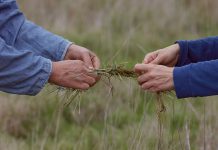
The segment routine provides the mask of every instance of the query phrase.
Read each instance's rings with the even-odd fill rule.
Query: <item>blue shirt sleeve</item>
[[[174,79],[174,83],[176,94],[178,98],[185,98],[190,97],[205,96],[218,95],[218,60],[210,60],[212,61],[207,61],[195,63],[192,63],[188,65],[180,67],[175,67],[174,70],[173,75]]]
[[[42,56],[49,59],[53,61],[58,61],[63,60],[64,57],[68,48],[68,47],[73,43],[69,41],[44,29],[31,22],[27,20],[26,19],[23,14],[19,9],[15,0],[0,0],[0,37],[2,37],[8,45],[12,46],[19,50],[25,50],[27,49],[31,51],[37,55]]]
[[[44,86],[48,81],[51,71],[52,65],[50,60],[40,56],[36,56],[33,52],[25,50],[18,50],[11,46],[7,45],[5,41],[1,38],[0,39],[0,90],[5,92],[17,94],[34,95],[36,95]]]
[[[178,67],[186,65],[192,63],[200,62],[205,61],[213,60],[218,59],[218,36],[214,36],[216,37],[209,37],[201,39],[196,40],[184,41],[186,40],[177,41],[180,47],[180,54],[178,62],[176,65]]]
[[[52,65],[50,60],[43,57],[35,55],[31,49],[26,49],[23,47],[19,50],[14,47],[17,40],[17,38],[20,33],[22,27],[25,23],[25,18],[21,11],[20,13],[15,0],[0,0],[0,91],[17,94],[36,95],[44,86],[47,82],[49,78],[51,71]],[[52,57],[58,60],[58,54],[55,53]],[[61,46],[58,47],[61,48]],[[55,43],[50,43],[53,44]]]
[[[58,61],[63,60],[68,49],[68,47],[73,43],[69,41],[44,29],[45,28],[40,27],[33,23],[27,20],[25,20],[21,27],[19,32],[17,36],[17,39],[14,45],[17,49],[21,50],[25,49],[29,49],[30,50],[36,54],[44,57],[49,59],[53,61]]]

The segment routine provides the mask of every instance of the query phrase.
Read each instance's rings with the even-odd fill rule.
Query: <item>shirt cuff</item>
[[[188,57],[187,59],[188,53],[188,41],[184,40],[180,40],[175,42],[178,44],[179,44],[180,50],[180,52],[177,64],[176,63],[176,67],[178,67],[182,66],[186,64]]]
[[[50,76],[52,71],[52,64],[51,60],[45,58],[44,61],[45,59],[45,61],[41,70],[42,70],[41,73],[41,74],[38,80],[34,86],[29,93],[29,95],[32,95],[33,96],[38,94],[48,82]]]
[[[66,56],[67,51],[70,46],[71,45],[74,43],[67,40],[64,40],[60,45],[58,52],[58,59],[59,61],[64,60],[65,54]]]
[[[175,67],[173,73],[173,77],[175,90],[177,98],[183,98],[192,97],[193,94],[192,94],[190,78],[190,65],[185,65],[187,66],[179,67]]]

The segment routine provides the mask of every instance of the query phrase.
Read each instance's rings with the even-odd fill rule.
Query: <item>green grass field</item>
[[[127,79],[112,79],[113,93],[110,92],[111,87],[107,84],[107,79],[103,79],[93,88],[83,93],[74,100],[69,107],[61,107],[63,102],[66,98],[64,92],[54,92],[55,87],[47,86],[40,94],[35,97],[19,96],[2,93],[0,99],[0,149],[3,150],[153,150],[158,149],[158,142],[161,140],[161,149],[166,150],[201,150],[205,149],[210,150],[215,150],[218,146],[218,119],[217,110],[218,106],[217,97],[195,98],[177,100],[174,93],[168,93],[163,95],[163,99],[167,109],[162,115],[163,134],[161,139],[158,130],[158,119],[156,109],[157,104],[155,94],[142,91],[135,80]],[[216,35],[218,32],[218,20],[216,19],[218,15],[218,1],[210,0],[181,0],[179,1],[173,0],[62,0],[18,0],[20,7],[28,18],[49,30],[65,37],[78,44],[88,48],[96,52],[102,62],[103,66],[109,64],[118,64],[127,62],[127,68],[133,68],[134,64],[142,62],[145,54],[149,52],[169,45],[180,39],[194,39],[202,37]]]

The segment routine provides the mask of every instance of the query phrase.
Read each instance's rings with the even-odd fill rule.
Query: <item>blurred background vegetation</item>
[[[156,99],[154,95],[146,92],[141,91],[136,82],[128,79],[120,81],[113,78],[112,83],[114,87],[113,95],[110,94],[110,87],[103,82],[100,83],[74,100],[70,106],[62,109],[60,104],[64,99],[64,93],[51,92],[55,89],[47,86],[37,97],[18,96],[2,93],[0,99],[0,149],[9,150],[90,150],[150,150],[157,149],[159,135],[158,134],[158,124],[156,110]],[[127,62],[129,68],[133,67],[135,63],[141,62],[145,54],[149,52],[169,45],[180,39],[194,39],[208,36],[217,35],[218,31],[218,1],[210,0],[103,0],[18,0],[19,6],[29,20],[31,20],[47,29],[64,37],[97,53],[103,64],[110,64]],[[183,149],[201,150],[206,149],[210,150],[217,149],[218,145],[218,121],[217,110],[218,106],[217,97],[197,98],[177,100],[175,94],[165,94],[164,99],[167,109],[163,119],[163,128],[162,149],[172,150]]]

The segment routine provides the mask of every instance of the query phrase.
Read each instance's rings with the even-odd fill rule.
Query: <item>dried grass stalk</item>
[[[106,77],[110,79],[112,77],[119,77],[120,79],[127,78],[131,78],[136,79],[138,75],[133,71],[135,70],[127,69],[126,70],[125,65],[114,65],[112,66],[108,66],[103,69],[95,69],[90,71],[90,73],[95,73],[100,76],[102,77]],[[75,99],[78,94],[82,92],[81,90],[69,89],[66,90],[68,91],[67,93],[71,96],[68,96],[68,101],[65,105],[67,106]],[[158,112],[158,117],[160,114],[161,113],[166,111],[166,108],[163,102],[162,97],[160,93],[157,93]],[[73,94],[69,94],[69,91],[73,92],[71,93]]]
[[[130,78],[136,78],[137,76],[137,75],[134,71],[129,69],[125,69],[123,65],[118,65],[120,66],[115,65],[111,67],[109,66],[104,69],[96,69],[92,71],[96,73],[100,76],[112,77],[113,76],[125,77]]]
[[[105,77],[109,79],[110,82],[111,77],[119,77],[120,79],[127,78],[131,78],[135,79],[139,76],[133,71],[134,70],[126,69],[124,65],[115,65],[113,66],[109,66],[103,69],[99,69],[91,70],[90,73],[94,73],[102,77]],[[162,93],[158,93],[160,92],[156,93],[157,108],[158,124],[158,150],[162,149],[163,127],[161,114],[166,111],[166,108],[163,101],[162,97]],[[69,106],[77,96],[81,94],[82,92],[81,90],[71,89],[66,89],[65,91],[65,95],[67,100],[64,105],[65,106]],[[111,82],[108,83],[111,84]]]

